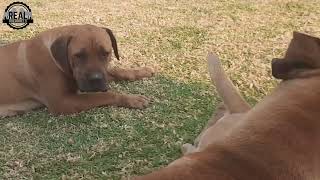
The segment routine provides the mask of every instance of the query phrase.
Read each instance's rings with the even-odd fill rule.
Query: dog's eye
[[[105,58],[109,56],[109,52],[103,51],[101,53],[102,57],[104,57]]]
[[[87,58],[87,56],[85,52],[80,52],[75,54],[74,53],[74,57],[79,60],[81,61],[85,61]]]

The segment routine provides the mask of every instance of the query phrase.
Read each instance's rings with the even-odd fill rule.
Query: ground
[[[164,166],[181,155],[180,144],[192,142],[213,112],[220,99],[209,79],[206,64],[207,51],[213,51],[219,55],[228,74],[244,96],[253,105],[270,92],[277,83],[270,75],[270,60],[275,57],[282,57],[294,30],[320,37],[320,0],[219,0],[110,0],[106,1],[86,0],[63,1],[57,0],[28,0],[27,4],[32,8],[34,23],[23,30],[12,30],[4,24],[0,24],[0,41],[4,43],[28,38],[43,30],[54,27],[71,24],[92,24],[111,28],[118,38],[121,61],[113,60],[113,66],[134,67],[148,66],[156,68],[158,72],[155,77],[143,81],[113,83],[112,88],[123,92],[143,94],[153,99],[153,103],[145,110],[134,110],[123,108],[97,108],[73,116],[55,117],[49,114],[46,108],[17,117],[0,119],[0,179],[120,179],[122,176],[147,173],[154,169]],[[2,12],[11,1],[1,0],[0,9]]]

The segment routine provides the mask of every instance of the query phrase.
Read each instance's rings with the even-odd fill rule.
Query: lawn
[[[17,117],[0,119],[0,179],[119,179],[123,176],[146,173],[163,166],[180,156],[180,145],[187,142],[192,142],[213,112],[216,105],[220,100],[209,80],[205,59],[208,51],[214,51],[219,55],[228,74],[248,101],[253,105],[270,92],[277,83],[270,75],[270,62],[273,57],[282,57],[294,30],[305,32],[320,37],[320,0],[310,0],[281,1],[273,0],[115,0],[102,1],[94,0],[75,0],[71,1],[51,0],[27,0],[28,5],[32,8],[35,23],[22,30],[12,30],[4,24],[0,24],[0,42],[10,42],[31,37],[40,31],[59,26],[73,24],[93,24],[111,28],[118,38],[121,61],[113,61],[113,66],[129,67],[148,66],[156,68],[158,72],[155,77],[141,81],[113,83],[112,88],[123,92],[143,94],[153,99],[153,103],[145,110],[136,110],[106,107],[98,108],[72,116],[54,117],[45,108]],[[11,1],[1,0],[0,4],[1,14]]]

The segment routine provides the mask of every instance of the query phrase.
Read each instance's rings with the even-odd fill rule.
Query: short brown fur
[[[44,106],[48,107],[49,111],[56,115],[62,115],[75,113],[100,106],[119,106],[133,108],[145,108],[148,104],[149,100],[145,96],[121,94],[107,89],[106,83],[113,80],[136,80],[152,76],[154,73],[151,68],[123,69],[117,68],[108,68],[111,60],[112,49],[118,58],[119,58],[116,40],[111,30],[90,25],[73,25],[56,28],[40,33],[34,38],[13,43],[0,47],[0,80],[2,84],[0,88],[0,117],[11,116],[28,111],[32,109]],[[78,93],[79,89],[86,93]]]
[[[246,106],[241,97],[235,97],[234,88],[228,85],[221,86],[221,82],[215,82],[219,93],[223,98],[225,105],[224,116],[212,123],[203,133],[208,135],[199,138],[200,144],[194,146],[191,151],[168,166],[144,176],[132,178],[136,180],[317,180],[320,176],[320,105],[320,76],[316,73],[310,74],[309,71],[319,71],[320,55],[320,48],[319,39],[295,32],[285,58],[274,61],[282,61],[280,67],[274,63],[272,68],[275,74],[281,74],[284,80],[280,84],[272,93],[251,109],[246,107],[231,106],[230,97],[234,99],[233,105],[242,104]],[[211,54],[208,59],[211,76],[214,81],[226,80],[225,73],[216,73],[219,68],[211,66],[219,60]],[[289,63],[297,60],[301,63],[297,66]],[[201,147],[201,141],[206,140],[205,147]],[[232,116],[232,111],[238,113],[239,116]],[[230,111],[229,107],[237,108]],[[219,74],[221,77],[212,77]],[[228,123],[223,122],[228,119]]]

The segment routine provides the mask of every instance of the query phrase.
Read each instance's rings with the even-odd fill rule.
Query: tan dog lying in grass
[[[57,115],[66,115],[88,110],[95,107],[104,106],[117,106],[142,109],[148,106],[149,100],[147,97],[140,95],[132,95],[110,91],[107,85],[110,81],[125,80],[131,80],[131,81],[153,76],[154,72],[152,69],[147,67],[134,69],[110,68],[111,57],[113,51],[117,59],[119,59],[118,48],[116,39],[112,31],[107,28],[103,28],[92,25],[73,25],[59,27],[47,30],[30,39],[8,44],[0,47],[0,82],[2,83],[0,87],[0,117],[12,116],[26,112],[36,108],[46,106],[51,113]],[[84,93],[78,93],[79,90]]]
[[[185,155],[168,166],[145,176],[132,178],[136,180],[315,180],[320,178],[320,63],[320,39],[295,32],[284,59],[273,59],[272,66],[272,72],[274,76],[283,80],[273,93],[265,98],[251,109],[241,97],[225,75],[217,58],[210,54],[208,59],[211,76],[225,104],[225,110],[219,112],[211,121],[210,126],[202,133],[196,146],[184,145]]]

